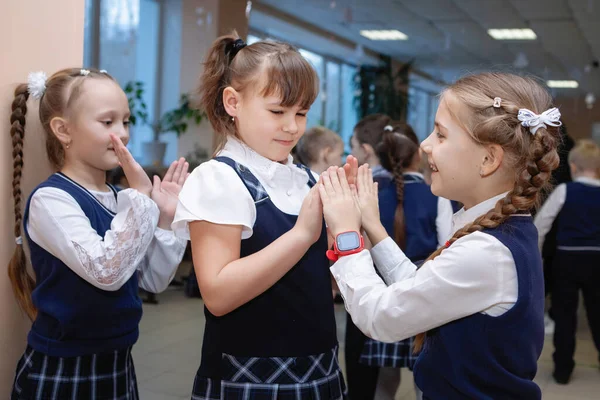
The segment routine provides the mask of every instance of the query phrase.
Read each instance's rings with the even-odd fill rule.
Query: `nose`
[[[129,131],[128,127],[123,124],[122,124],[118,127],[114,127],[113,132],[126,146],[129,140]]]
[[[294,135],[298,132],[298,125],[296,121],[296,116],[294,115],[291,117],[286,119],[284,123],[283,131]]]
[[[420,146],[421,151],[428,155],[431,154],[432,150],[431,140],[430,142],[431,135],[423,141]]]

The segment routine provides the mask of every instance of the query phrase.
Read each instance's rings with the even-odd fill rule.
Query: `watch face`
[[[347,232],[337,236],[336,240],[338,249],[343,252],[346,251],[354,250],[360,247],[360,240],[358,232]]]

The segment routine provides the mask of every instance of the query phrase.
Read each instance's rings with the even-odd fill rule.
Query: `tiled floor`
[[[189,400],[194,376],[199,364],[204,324],[202,300],[186,298],[181,290],[172,288],[158,296],[159,305],[145,305],[141,328],[140,339],[133,351],[140,391],[141,400]],[[564,399],[583,400],[600,399],[600,372],[598,362],[598,355],[593,345],[585,318],[580,318],[576,358],[577,366],[570,384],[566,386],[556,385],[551,377],[552,367],[551,357],[552,349],[551,337],[547,337],[536,380],[542,389],[544,400],[560,400]],[[402,382],[395,399],[409,400],[414,398],[412,379],[408,370],[403,369]],[[337,306],[336,313],[338,320],[338,336],[343,342],[344,311],[342,306]],[[343,351],[340,351],[340,363],[344,366]]]

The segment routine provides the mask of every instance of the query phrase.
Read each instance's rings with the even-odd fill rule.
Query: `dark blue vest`
[[[31,259],[37,282],[31,297],[38,313],[28,336],[28,343],[34,349],[50,356],[69,357],[99,353],[126,348],[133,345],[138,339],[138,325],[142,315],[142,308],[138,293],[138,282],[137,271],[118,291],[107,291],[94,287],[76,274],[60,260],[39,246],[31,240],[27,231],[30,199],[39,188],[52,187],[65,191],[76,200],[89,220],[92,227],[102,238],[108,229],[115,214],[106,208],[87,190],[61,173],[53,175],[35,189],[30,196],[25,209],[24,218],[25,233],[31,252]]]
[[[537,243],[537,231],[530,216],[515,216],[495,229],[483,230],[488,234],[494,236],[510,250],[515,261],[518,277],[518,299],[514,306],[502,316],[494,317],[478,313],[451,322],[429,332],[424,348],[418,359],[414,369],[415,382],[424,393],[424,398],[437,400],[468,399],[541,399],[540,388],[533,382],[537,369],[537,362],[542,350],[544,338],[544,282],[541,258]]]
[[[566,184],[566,200],[558,216],[557,235],[557,246],[574,247],[597,247],[600,251],[600,187],[589,185],[579,182],[570,182]]]
[[[425,259],[438,248],[436,221],[438,208],[438,197],[433,195],[429,187],[422,178],[412,175],[404,175],[404,199],[403,204],[406,234],[406,244],[404,252],[413,262]],[[389,236],[394,238],[394,220],[397,204],[396,185],[391,177],[385,175],[373,178],[379,185],[379,204],[381,221]]]
[[[326,257],[327,245],[326,231],[324,227],[320,238],[288,273],[265,292],[231,312],[221,317],[213,316],[205,306],[206,321],[201,364],[198,375],[219,379],[221,375],[221,361],[223,353],[235,356],[268,357],[298,357],[319,354],[331,350],[337,343],[329,263]],[[262,250],[291,229],[296,224],[297,216],[284,213],[275,206],[258,180],[247,168],[226,157],[217,157],[216,160],[227,164],[235,170],[253,197],[256,207],[256,220],[251,237],[241,242],[240,258],[248,256]],[[316,183],[311,173],[305,168],[309,176],[309,187]]]

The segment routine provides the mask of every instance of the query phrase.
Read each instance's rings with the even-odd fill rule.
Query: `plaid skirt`
[[[384,343],[368,338],[366,340],[359,361],[362,364],[374,367],[386,367],[401,368],[406,367],[412,370],[419,354],[413,354],[413,344],[414,338],[412,337],[402,341],[391,343]]]
[[[74,357],[52,357],[34,350],[28,346],[17,366],[11,400],[139,400],[138,392],[134,367],[131,355],[131,348],[105,353]]]
[[[197,374],[194,383],[192,400],[218,400],[241,399],[247,400],[278,399],[293,400],[308,399],[331,400],[343,400],[347,398],[346,388],[338,362],[337,346],[329,352],[307,357],[272,357],[268,358],[246,357],[239,357],[223,354],[221,362],[222,379],[214,379]]]

